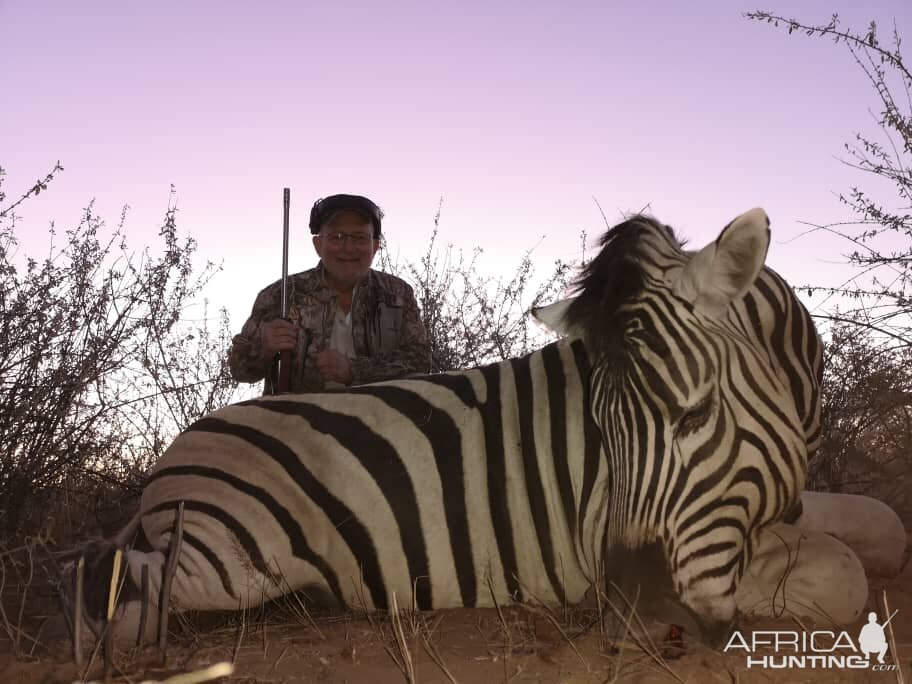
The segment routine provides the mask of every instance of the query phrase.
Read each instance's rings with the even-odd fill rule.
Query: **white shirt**
[[[328,348],[339,352],[351,360],[356,356],[354,348],[352,332],[352,322],[351,311],[347,312],[343,312],[341,308],[337,306]],[[325,388],[341,388],[346,386],[335,381],[329,380],[325,382]]]
[[[352,322],[351,311],[347,312],[343,312],[341,308],[337,306],[332,330],[329,342],[329,348],[338,351],[350,359],[355,358],[355,353],[352,332]]]

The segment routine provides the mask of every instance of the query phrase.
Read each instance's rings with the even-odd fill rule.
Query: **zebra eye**
[[[686,436],[696,432],[707,424],[711,416],[713,404],[712,396],[708,395],[695,406],[683,414],[678,423],[677,432],[678,436]]]

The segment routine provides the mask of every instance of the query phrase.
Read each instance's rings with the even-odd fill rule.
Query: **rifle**
[[[288,321],[288,265],[289,229],[290,189],[284,188],[283,195],[283,241],[281,295],[281,304],[282,318]],[[290,388],[291,350],[284,350],[279,353],[279,362],[277,388],[277,393],[288,393]]]

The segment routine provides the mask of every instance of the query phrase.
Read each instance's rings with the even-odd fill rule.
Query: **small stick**
[[[286,645],[274,663],[270,671],[271,672],[275,672],[279,664],[287,653],[291,646],[290,644]]]
[[[141,604],[139,626],[136,641],[136,646],[139,647],[143,645],[148,615],[149,596],[150,592],[149,577],[149,569],[148,564],[143,564],[141,572]]]
[[[51,582],[57,596],[61,603],[62,612],[66,622],[67,632],[71,639],[74,640],[73,627],[73,616],[71,606],[72,602],[71,598],[71,594],[68,594],[63,585],[63,580],[64,576],[59,564],[54,556],[47,547],[43,539],[39,538],[37,541],[43,550],[52,569],[53,575]]]
[[[123,550],[119,548],[115,550],[113,562],[113,567],[112,576],[109,588],[109,595],[106,616],[108,621],[112,620],[115,610],[118,585],[120,570],[122,564]]]
[[[239,652],[244,636],[246,632],[248,607],[245,604],[241,617],[241,622],[238,628],[238,634],[234,650],[232,656],[232,665],[236,664]]]
[[[103,639],[103,661],[105,678],[109,675],[111,669],[113,664],[113,630],[110,621],[106,626]]]
[[[544,603],[540,603],[545,612],[545,616],[558,631],[574,652],[581,662],[586,668],[587,672],[591,672],[591,667],[586,659],[582,655],[574,643],[569,637],[556,619],[547,608]]]
[[[83,666],[83,660],[81,647],[82,635],[82,628],[84,593],[84,584],[85,556],[81,555],[78,562],[76,572],[76,581],[74,607],[73,637],[74,649],[74,658],[77,668],[81,669]]]
[[[503,629],[508,645],[512,646],[512,640],[510,630],[500,606],[496,598],[491,575],[489,573],[486,578],[490,594]]]
[[[408,683],[413,684],[416,682],[413,660],[410,653],[402,624],[402,620],[397,600],[396,593],[392,591],[392,609],[390,613],[391,623],[395,644],[402,660],[401,670]]]
[[[20,582],[23,587],[20,603],[18,617],[16,627],[18,632],[22,633],[22,624],[27,598],[28,591],[31,586],[34,573],[33,543],[29,543],[25,545],[25,550],[28,561],[28,576],[24,581],[17,568],[17,575],[19,575]]]
[[[163,659],[166,654],[169,603],[173,578],[176,572],[182,542],[183,528],[184,503],[182,500],[178,506],[175,530],[171,538],[169,546],[169,553],[161,590],[161,614],[159,626],[159,639],[158,643]]]
[[[109,588],[109,593],[106,616],[107,623],[105,628],[104,637],[104,671],[106,675],[110,672],[113,660],[114,642],[113,635],[114,631],[113,626],[113,619],[116,603],[117,591],[123,552],[121,548],[117,548],[114,555],[112,576]]]
[[[514,575],[515,578],[525,593],[537,603],[539,614],[543,614],[569,645],[586,668],[588,673],[592,668],[579,651],[576,646],[563,629],[547,604],[538,597]]]
[[[299,620],[302,614],[317,633],[321,640],[326,640],[325,636],[309,612],[304,601],[300,597],[291,587],[284,575],[280,575],[281,582],[284,587],[283,593],[285,602]]]
[[[457,681],[447,667],[435,645],[431,641],[429,636],[423,633],[421,636],[423,646],[426,652],[430,656],[432,660],[452,684],[457,684]]]

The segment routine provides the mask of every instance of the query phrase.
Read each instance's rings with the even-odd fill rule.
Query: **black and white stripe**
[[[605,236],[603,250],[582,275],[580,295],[566,309],[564,324],[581,336],[594,356],[592,411],[601,428],[606,458],[619,486],[611,493],[607,535],[608,547],[660,545],[678,597],[699,616],[726,621],[734,614],[737,585],[750,559],[752,543],[760,529],[793,513],[805,478],[808,452],[819,440],[820,342],[809,315],[782,278],[762,266],[769,238],[768,220],[762,210],[752,210],[727,226],[716,241],[697,252],[685,252],[669,228],[641,216],[614,228]]]
[[[587,410],[589,363],[581,341],[559,342],[525,357],[470,371],[363,386],[344,392],[313,396],[266,397],[224,408],[193,424],[178,438],[151,475],[143,496],[145,536],[162,539],[169,535],[175,503],[185,500],[186,560],[199,575],[214,579],[202,595],[198,588],[183,595],[180,575],[175,586],[184,607],[235,608],[242,597],[239,586],[262,586],[270,596],[280,589],[265,579],[280,572],[291,587],[321,586],[341,605],[386,608],[394,591],[401,602],[413,596],[418,608],[491,605],[493,600],[523,600],[531,596],[551,602],[578,601],[594,576],[601,514],[590,505],[594,494],[604,496],[607,474],[597,429]],[[224,552],[228,538],[234,539],[235,554]]]
[[[610,548],[659,545],[678,598],[700,621],[723,622],[734,617],[734,594],[757,530],[787,515],[803,485],[808,443],[819,433],[819,341],[806,313],[781,277],[761,268],[769,233],[757,209],[728,226],[717,241],[697,254],[684,252],[668,228],[639,217],[613,229],[580,281],[580,294],[566,312],[572,336],[524,357],[468,371],[393,381],[316,395],[265,397],[223,408],[196,422],[180,435],[151,473],[137,519],[153,551],[128,553],[133,580],[145,563],[158,575],[178,502],[186,502],[184,547],[174,585],[175,603],[186,609],[231,609],[304,588],[342,605],[387,608],[393,598],[427,609],[535,599],[549,603],[578,602],[597,579]]]

